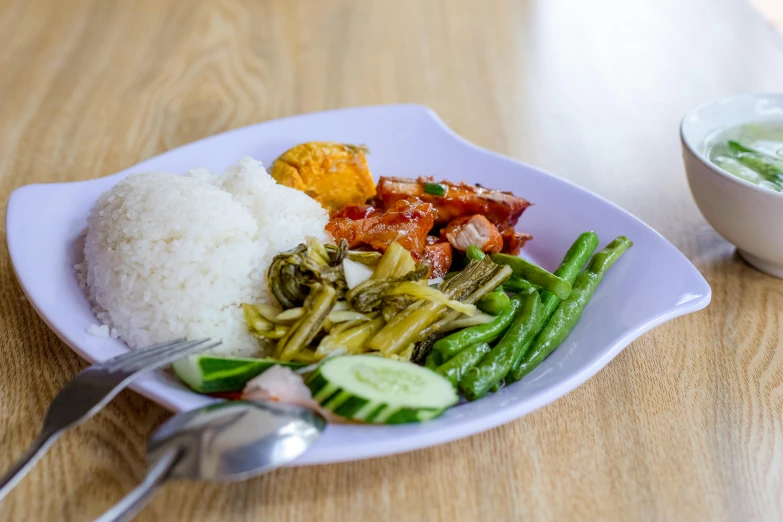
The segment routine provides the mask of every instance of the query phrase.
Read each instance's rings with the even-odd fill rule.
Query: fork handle
[[[56,439],[59,435],[59,432],[47,432],[43,431],[35,440],[25,452],[0,478],[0,502],[10,491],[27,473],[40,458]]]
[[[174,448],[168,452],[164,453],[160,458],[149,470],[144,480],[121,500],[93,522],[126,522],[132,519],[150,500],[154,494],[166,481],[169,477],[169,473],[180,458],[181,454],[179,448]]]

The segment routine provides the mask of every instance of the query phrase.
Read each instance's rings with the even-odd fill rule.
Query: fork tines
[[[104,362],[99,366],[109,372],[135,372],[150,367],[160,367],[171,363],[183,357],[199,352],[208,350],[220,345],[221,341],[210,342],[209,338],[191,341],[180,339],[157,344],[124,354]]]

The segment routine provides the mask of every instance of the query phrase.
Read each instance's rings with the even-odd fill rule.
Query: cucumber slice
[[[258,358],[221,357],[206,355],[194,355],[179,360],[173,363],[172,367],[178,377],[193,390],[202,393],[208,393],[232,391],[241,391],[247,382],[269,368],[275,365],[282,365],[295,369],[306,366],[302,363],[290,362],[283,362],[272,359]]]
[[[431,370],[406,362],[400,362],[372,355],[350,355],[327,358],[309,378],[307,383],[313,394],[313,398],[327,409],[342,417],[367,422],[382,424],[393,424],[425,421],[436,417],[449,407],[457,403],[458,396],[449,381]]]

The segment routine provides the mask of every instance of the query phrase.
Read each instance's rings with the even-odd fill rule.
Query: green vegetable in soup
[[[705,143],[705,153],[711,162],[726,172],[760,187],[777,192],[783,192],[783,123],[767,123],[752,123],[724,130],[708,138]]]

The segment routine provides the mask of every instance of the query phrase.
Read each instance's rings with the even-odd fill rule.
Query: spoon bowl
[[[314,411],[296,405],[266,402],[233,401],[213,404],[172,417],[155,432],[148,443],[148,460],[151,466],[146,477],[142,483],[95,522],[116,522],[129,520],[142,509],[157,489],[170,479],[218,481],[235,481],[258,475],[289,463],[305,452],[320,436],[326,425],[324,418]]]
[[[215,481],[229,481],[245,479],[265,472],[290,462],[303,453],[320,437],[325,425],[323,418],[315,412],[295,405],[279,403],[234,401],[215,404],[172,417],[155,432],[148,443],[147,454],[151,466],[174,448],[178,448],[182,452],[169,473],[170,478]]]

